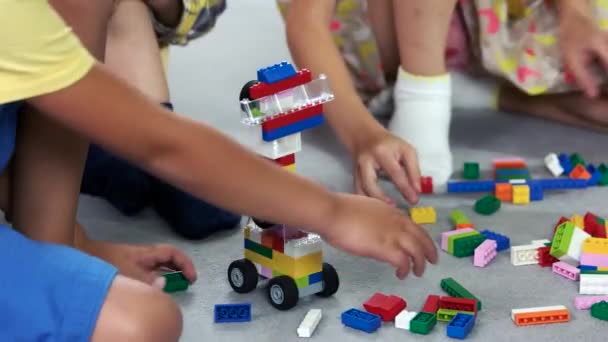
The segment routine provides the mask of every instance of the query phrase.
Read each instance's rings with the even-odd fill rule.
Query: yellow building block
[[[513,193],[513,197],[512,200],[514,204],[526,204],[530,203],[530,190],[528,185],[513,185],[512,188]]]
[[[287,171],[295,173],[296,171],[296,165],[295,163],[290,165],[284,166],[283,165],[283,169],[287,170]]]
[[[248,226],[246,226],[244,230],[244,238],[246,239],[250,239],[250,227]]]
[[[575,213],[570,219],[570,220],[575,226],[576,227],[580,229],[584,229],[584,220],[582,216],[580,215],[576,215]]]
[[[262,266],[271,269],[273,269],[274,264],[273,260],[265,257],[261,255],[247,249],[245,249],[244,252],[244,257],[249,260]],[[273,256],[275,255],[273,252]],[[277,253],[275,254],[279,254],[281,253]]]
[[[436,212],[434,208],[430,207],[425,207],[421,208],[410,208],[410,215],[413,221],[417,224],[431,224],[436,222]]]
[[[313,273],[321,272],[323,260],[323,252],[314,253],[298,258],[293,258],[279,252],[273,251],[273,258],[274,266],[272,269],[277,272],[284,274],[296,279],[309,275]]]
[[[600,238],[588,238],[583,242],[582,249],[582,253],[597,254],[604,254],[608,255],[608,239]]]

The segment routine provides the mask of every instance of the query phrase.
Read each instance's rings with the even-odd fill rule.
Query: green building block
[[[496,171],[496,180],[501,181],[507,181],[515,179],[530,179],[530,173],[528,169],[529,168],[498,168]],[[502,170],[508,170],[507,174],[500,174],[502,173],[498,172]]]
[[[254,118],[263,117],[265,114],[259,108],[255,107],[251,109],[251,114]]]
[[[461,210],[456,209],[451,212],[450,217],[454,225],[469,223],[470,223],[469,219],[467,217]]]
[[[474,255],[474,252],[477,247],[486,240],[486,236],[480,234],[473,236],[457,239],[454,242],[453,255],[456,257],[465,257]]]
[[[494,196],[488,195],[476,201],[474,208],[477,213],[484,215],[490,215],[494,213],[500,209],[501,205],[501,201]]]
[[[437,312],[437,320],[440,321],[448,322],[452,320],[458,313],[461,313],[470,315],[474,316],[476,315],[474,312],[462,311],[446,309],[439,309]]]
[[[176,271],[174,272],[170,272],[162,275],[166,280],[165,286],[163,290],[165,292],[170,293],[187,290],[189,286],[189,282],[183,275],[182,271]]]
[[[556,231],[552,243],[550,251],[550,255],[556,258],[559,258],[567,254],[573,233],[574,233],[574,229],[577,229],[572,222],[568,221],[561,224]]]
[[[453,255],[454,251],[454,243],[457,239],[464,238],[477,235],[482,235],[477,231],[470,231],[472,232],[467,232],[460,234],[456,235],[452,235],[448,237],[448,253]]]
[[[595,216],[596,218],[596,222],[601,226],[605,226],[605,219],[601,217],[597,216]]]
[[[580,274],[600,275],[608,275],[608,271],[592,270],[580,270]]]
[[[267,258],[272,259],[273,255],[272,249],[264,246],[255,242],[251,240],[246,239],[245,242],[245,248],[263,256]]]
[[[435,314],[423,312],[419,312],[410,322],[410,330],[411,332],[425,335],[429,333],[433,329],[436,324],[437,320],[437,316]]]
[[[608,172],[604,173],[603,173],[598,183],[599,185],[604,186],[608,185]]]
[[[473,180],[475,179],[479,179],[480,175],[480,168],[479,163],[469,162],[465,162],[464,165],[464,178],[467,179]]]
[[[576,167],[577,164],[579,164],[585,167],[586,165],[584,159],[578,153],[574,153],[570,155],[570,161],[573,167]]]
[[[601,320],[608,321],[608,303],[605,301],[601,301],[591,306],[591,316]]]
[[[440,285],[443,290],[447,292],[450,296],[460,298],[464,298],[473,299],[477,300],[477,308],[480,312],[482,308],[482,302],[476,297],[461,285],[457,281],[452,278],[445,278],[441,280]]]
[[[604,174],[608,173],[608,166],[607,166],[603,163],[601,163],[598,167],[599,172],[603,174]]]

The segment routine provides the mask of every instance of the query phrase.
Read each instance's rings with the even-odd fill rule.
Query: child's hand
[[[423,275],[427,261],[435,264],[438,259],[437,249],[428,234],[419,226],[415,224],[397,208],[389,206],[379,200],[355,195],[339,194],[337,207],[323,237],[329,244],[352,254],[371,258],[389,263],[396,268],[396,276],[400,279],[404,279],[408,275],[412,262],[414,274],[419,277]]]
[[[562,56],[566,66],[573,74],[579,86],[588,97],[595,97],[599,95],[600,91],[598,84],[590,68],[593,62],[600,61],[608,70],[608,33],[600,30],[596,24],[593,16],[585,8],[580,6],[586,6],[586,2],[570,1],[562,1],[563,7],[560,13],[560,47],[562,51]]]
[[[410,204],[415,204],[418,200],[418,195],[420,191],[420,172],[415,149],[403,140],[393,135],[386,130],[383,130],[363,143],[359,144],[361,147],[355,150],[354,158],[356,171],[354,175],[356,193],[376,198],[392,205],[394,201],[381,190],[377,183],[378,173],[382,172],[388,175],[395,186]]]

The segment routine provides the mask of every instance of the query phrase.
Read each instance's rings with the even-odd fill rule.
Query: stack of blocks
[[[486,240],[486,237],[479,232],[471,228],[461,229],[443,232],[441,235],[441,249],[456,257],[462,257],[473,256],[476,248]]]
[[[279,225],[269,229],[259,228],[251,219],[244,230],[245,244],[244,257],[255,264],[259,275],[268,279],[283,275],[287,275],[294,279],[298,288],[299,298],[321,291],[323,286],[322,279],[322,272],[323,255],[322,248],[323,244],[321,239],[318,235],[305,233]]]
[[[588,238],[583,243],[580,261],[580,281],[579,294],[608,295],[608,239],[598,238]]]

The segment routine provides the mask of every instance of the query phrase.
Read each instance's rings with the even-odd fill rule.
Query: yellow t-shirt
[[[95,61],[72,31],[46,0],[0,0],[0,104],[22,100],[64,89],[81,79],[91,68]]]

